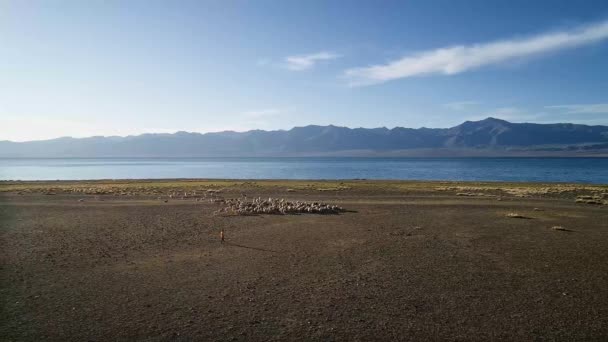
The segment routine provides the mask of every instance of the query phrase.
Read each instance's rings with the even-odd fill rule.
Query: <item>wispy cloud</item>
[[[310,69],[314,67],[316,63],[321,61],[332,60],[341,57],[340,55],[330,52],[322,51],[324,52],[313,53],[315,54],[301,55],[289,56],[285,58],[286,66],[289,70],[297,71],[301,71]]]
[[[420,52],[385,64],[350,69],[345,71],[346,77],[350,79],[351,85],[367,85],[416,76],[434,74],[452,75],[488,65],[500,63],[512,60],[575,47],[598,42],[608,38],[608,20],[596,24],[579,27],[573,30],[557,32],[550,32],[522,39],[501,40],[492,42],[470,45],[461,45]]]
[[[243,117],[250,118],[258,118],[272,116],[278,115],[284,112],[286,112],[289,110],[284,110],[276,108],[270,108],[268,109],[256,110],[250,111],[246,111],[241,113]]]
[[[453,110],[460,111],[467,110],[471,108],[475,107],[480,104],[479,102],[475,101],[459,101],[455,102],[452,102],[443,104],[443,107]]]
[[[547,109],[559,110],[565,113],[570,114],[608,114],[608,103],[598,103],[596,104],[580,104],[564,105],[560,105],[546,106]]]

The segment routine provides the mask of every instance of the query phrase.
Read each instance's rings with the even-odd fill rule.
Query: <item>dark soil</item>
[[[561,198],[475,198],[443,193],[390,194],[382,191],[300,192],[279,195],[260,187],[243,191],[249,196],[286,197],[296,200],[321,201],[342,206],[350,212],[333,215],[295,215],[213,216],[222,205],[188,199],[167,201],[142,196],[122,197],[60,194],[56,195],[4,193],[0,197],[0,239],[1,339],[10,341],[223,340],[298,340],[302,341],[439,340],[608,340],[608,207],[587,205]],[[531,218],[523,221],[506,217],[512,211]],[[220,243],[219,230],[226,231],[226,243]],[[553,231],[552,226],[561,226],[570,231]]]

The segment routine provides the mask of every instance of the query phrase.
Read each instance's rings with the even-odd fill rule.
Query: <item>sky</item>
[[[22,141],[47,139],[65,136],[132,135],[144,133],[199,132],[288,129],[311,124],[356,127],[452,127],[465,121],[494,117],[514,122],[566,122],[608,126],[608,1],[511,0],[415,1],[261,1],[169,1],[139,0],[121,1],[42,1],[0,0],[0,140]]]

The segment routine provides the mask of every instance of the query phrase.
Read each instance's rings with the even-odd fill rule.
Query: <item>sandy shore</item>
[[[168,180],[158,181],[36,182],[0,182],[0,261],[1,308],[0,337],[8,341],[211,340],[321,340],[325,341],[414,340],[604,340],[608,339],[608,186],[487,183],[347,181],[343,182]],[[250,215],[216,214],[224,205],[221,200],[245,196],[331,203],[348,210],[336,215]],[[219,230],[225,229],[227,243],[220,243]]]

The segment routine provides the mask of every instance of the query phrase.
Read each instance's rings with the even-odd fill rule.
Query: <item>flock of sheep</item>
[[[227,206],[219,211],[221,213],[232,213],[240,215],[257,214],[298,214],[302,213],[327,214],[337,214],[345,211],[342,207],[316,202],[305,202],[299,201],[291,202],[284,199],[277,199],[271,198],[265,199],[259,198],[255,198],[251,201],[241,198],[222,200]]]

